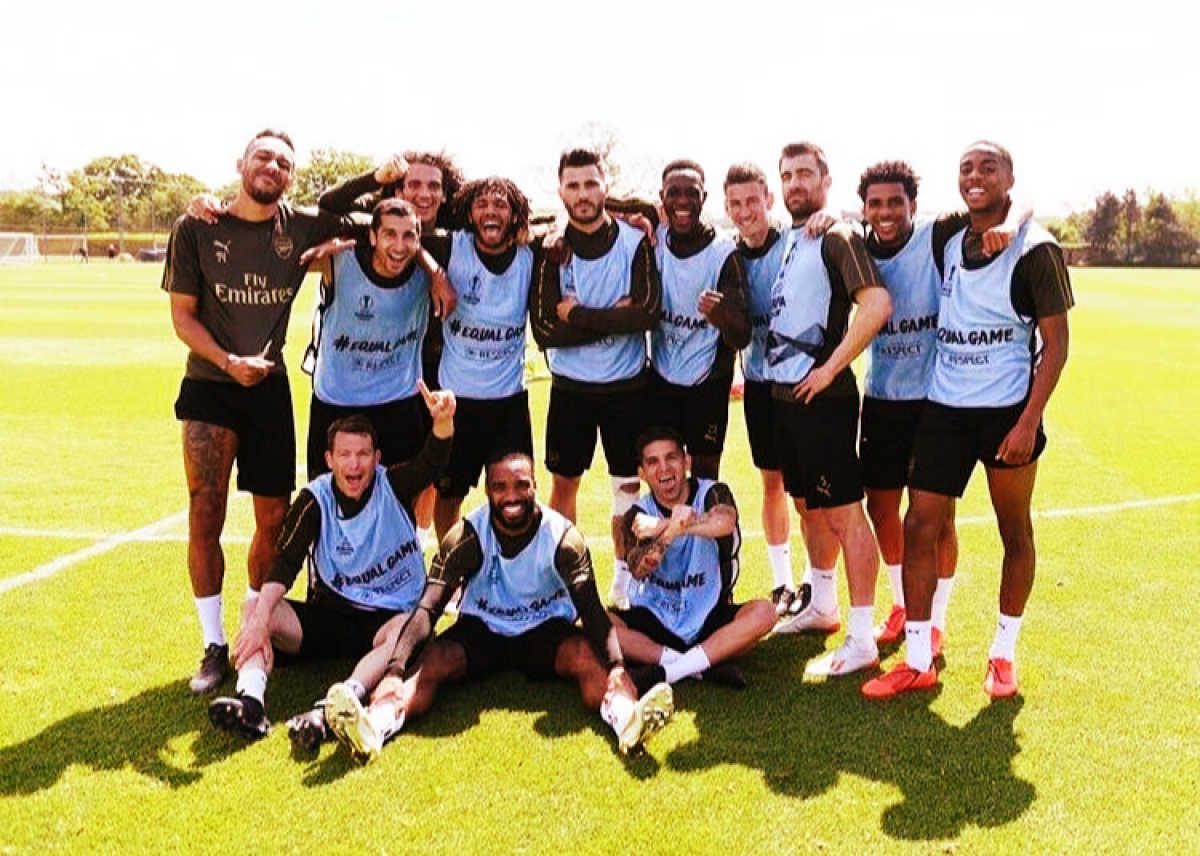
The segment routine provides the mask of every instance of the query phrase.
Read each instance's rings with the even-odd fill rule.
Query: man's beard
[[[598,206],[588,203],[579,203],[572,207],[570,214],[575,221],[582,224],[589,225],[599,220],[603,216],[604,208],[602,205]],[[593,212],[592,216],[585,218],[580,216],[578,211],[585,206]]]
[[[282,196],[284,191],[282,187],[274,190],[266,190],[257,188],[252,181],[244,183],[243,187],[252,200],[261,205],[270,205],[276,203]]]
[[[495,526],[502,531],[509,532],[518,532],[525,531],[533,520],[536,503],[532,499],[521,503],[523,514],[517,521],[510,521],[503,516],[499,507],[493,505],[490,509],[490,515]]]
[[[797,201],[794,208],[785,204],[789,214],[794,220],[798,220],[806,218],[819,210],[819,207],[815,206],[809,198],[805,198],[803,202]]]

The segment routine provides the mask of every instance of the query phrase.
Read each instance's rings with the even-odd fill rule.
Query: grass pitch
[[[961,560],[950,616],[942,690],[875,706],[859,698],[859,677],[823,685],[800,682],[805,662],[839,640],[774,637],[746,659],[746,692],[685,682],[677,688],[678,715],[641,759],[622,760],[599,718],[581,709],[574,687],[506,677],[444,693],[434,711],[391,743],[378,763],[361,769],[331,745],[315,759],[292,758],[283,727],[253,746],[214,732],[186,684],[200,650],[184,565],[185,493],[173,402],[185,353],[171,332],[158,266],[47,264],[0,268],[0,449],[0,852],[531,853],[1200,852],[1200,743],[1196,740],[1195,557],[1200,551],[1200,408],[1193,384],[1200,366],[1200,274],[1178,271],[1076,270],[1070,362],[1047,416],[1048,446],[1035,495],[1040,569],[1018,651],[1023,697],[991,705],[979,687],[994,622],[1000,551],[979,472],[960,508]],[[739,597],[760,595],[771,587],[758,518],[758,489],[736,404],[723,471],[739,499],[746,538]],[[272,680],[267,709],[277,724],[315,700],[345,665],[283,669]],[[609,568],[607,479],[597,472],[583,480],[580,525],[591,538],[603,587]],[[237,496],[227,525],[227,592],[235,602],[242,592],[250,503]],[[310,283],[294,313],[288,364],[296,369],[315,292]],[[293,371],[299,437],[305,429],[309,380]],[[548,385],[532,384],[536,443],[541,442]],[[881,579],[877,612],[890,600]]]

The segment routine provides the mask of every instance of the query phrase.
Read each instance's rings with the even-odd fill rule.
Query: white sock
[[[264,703],[268,677],[266,671],[259,667],[247,667],[239,670],[236,685],[236,692],[240,695],[248,696],[255,699],[261,703]]]
[[[619,596],[624,597],[627,595],[628,587],[631,577],[627,563],[623,560],[614,560],[614,566],[613,577],[610,589],[610,599]]]
[[[664,645],[658,661],[659,665],[665,666],[678,660],[683,656],[683,653]]]
[[[814,569],[810,561],[806,566],[804,573],[801,580],[801,585],[806,584],[812,586]]]
[[[1015,662],[1015,647],[1023,616],[1006,616],[1002,612],[999,616],[996,634],[988,658],[1000,658]]]
[[[357,680],[352,677],[343,682],[345,686],[351,690],[360,702],[365,702],[368,694],[366,688]]]
[[[781,544],[767,544],[767,550],[768,558],[772,573],[775,588],[782,586],[792,589],[794,586],[790,555],[790,545],[787,541]]]
[[[849,620],[848,635],[857,644],[862,647],[875,647],[873,628],[874,610],[872,606],[863,606],[859,607],[851,606],[849,610]]]
[[[667,682],[672,684],[680,680],[705,671],[711,665],[701,645],[695,645],[683,654],[676,660],[668,664],[663,665]]]
[[[227,644],[223,623],[223,605],[221,593],[211,596],[194,598],[195,604],[201,627],[205,647],[211,644],[223,645]]]
[[[609,724],[617,735],[621,735],[634,713],[635,700],[623,693],[609,692],[603,699],[600,711],[602,719]]]
[[[932,612],[931,617],[934,628],[935,627],[944,633],[946,626],[947,610],[954,583],[954,578],[938,578],[932,601]]]
[[[422,552],[431,543],[436,546],[436,539],[434,530],[431,526],[418,529],[417,534],[418,544]]]
[[[836,575],[836,569],[827,570],[816,568],[812,568],[812,605],[818,612],[825,613],[838,612]]]
[[[904,608],[905,604],[902,579],[902,564],[884,564],[889,578],[892,593],[893,603]]]
[[[401,730],[405,720],[405,715],[403,711],[397,712],[394,702],[387,701],[371,705],[366,712],[368,720],[384,742]]]
[[[906,664],[917,671],[924,672],[928,670],[932,664],[931,631],[932,621],[909,621],[905,623]]]

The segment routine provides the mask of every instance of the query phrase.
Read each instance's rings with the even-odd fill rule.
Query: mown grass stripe
[[[8,579],[0,580],[0,595],[17,588],[51,577],[64,570],[86,560],[108,552],[124,544],[140,540],[186,520],[188,511],[184,510],[161,519],[139,529],[112,535],[96,543],[53,560],[25,573]]]
[[[186,534],[163,534],[155,530],[167,527],[166,520],[178,523],[186,519],[186,511],[141,529],[117,534],[89,531],[19,527],[0,527],[0,536],[39,538],[82,539],[104,539],[103,544],[114,543],[99,552],[103,552],[125,543],[187,543]],[[1173,496],[1150,498],[1090,506],[1050,509],[1032,512],[1033,519],[1053,519],[1097,516],[1135,510],[1183,504],[1200,501],[1200,492]],[[957,525],[980,525],[994,523],[993,515],[974,515],[957,519]],[[224,535],[221,542],[228,544],[249,544],[252,538],[242,535]],[[593,535],[586,538],[590,544],[601,545],[610,543],[610,535]],[[763,537],[762,529],[743,530],[742,539]],[[71,558],[74,554],[68,554],[55,562]],[[103,545],[97,544],[85,549],[94,550]],[[40,572],[40,568],[22,576],[28,576]],[[7,589],[0,583],[0,594]],[[91,557],[82,555],[79,560]]]

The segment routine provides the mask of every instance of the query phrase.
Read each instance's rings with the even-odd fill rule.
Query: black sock
[[[661,665],[642,665],[629,668],[628,673],[635,686],[639,698],[655,685],[666,681],[665,671]]]
[[[255,698],[243,693],[239,693],[239,698],[242,704],[243,716],[244,720],[250,722],[256,722],[265,716],[265,710],[262,702]]]

